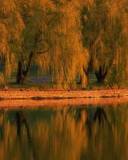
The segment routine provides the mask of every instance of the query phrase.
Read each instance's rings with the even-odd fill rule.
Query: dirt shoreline
[[[128,104],[128,98],[123,98],[123,97],[121,98],[95,98],[91,99],[86,98],[70,99],[63,99],[55,100],[57,99],[45,100],[4,100],[0,101],[0,109],[4,109],[8,110],[12,109],[31,109],[46,108],[50,108],[54,109],[68,107],[80,107],[87,106],[104,107],[104,106],[108,107],[113,106],[111,107],[116,107],[123,104],[123,105]]]
[[[0,99],[36,99],[34,100],[41,99],[59,99],[82,98],[102,98],[119,97],[127,97],[128,99],[128,89],[115,89],[97,90],[43,90],[19,89],[10,89],[8,90],[0,90]]]
[[[73,91],[61,90],[39,90],[21,89],[13,89],[9,90],[0,90],[0,108],[14,109],[19,108],[29,108],[48,107],[53,107],[51,108],[62,107],[70,106],[90,105],[108,106],[113,105],[111,106],[116,106],[120,104],[124,104],[124,103],[128,104],[128,89],[124,89],[100,90],[77,90]]]

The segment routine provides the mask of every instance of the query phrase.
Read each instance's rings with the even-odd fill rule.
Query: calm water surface
[[[64,108],[50,109],[43,109],[25,110],[0,110],[0,160],[128,160],[128,105],[121,105],[116,107],[104,106],[68,106]]]

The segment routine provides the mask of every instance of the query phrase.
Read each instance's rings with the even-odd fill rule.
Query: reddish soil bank
[[[128,98],[121,97],[119,98],[91,98],[93,99],[88,98],[64,99],[53,99],[47,100],[49,99],[39,100],[30,100],[32,99],[24,100],[4,100],[0,101],[0,109],[21,109],[31,109],[46,108],[50,108],[55,109],[59,108],[59,110],[62,106],[62,108],[71,106],[73,107],[82,106],[80,107],[87,106],[92,106],[90,105],[104,107],[104,106],[108,107],[111,106],[116,107],[123,104],[124,105],[128,105]]]
[[[21,90],[12,89],[10,90],[1,90],[0,93],[0,108],[14,109],[17,108],[29,108],[48,107],[55,107],[53,108],[60,107],[65,107],[70,105],[74,106],[79,105],[77,106],[84,105],[93,105],[108,106],[112,106],[110,105],[116,106],[123,103],[127,103],[128,105],[128,91],[127,89],[111,90],[97,90],[85,91],[79,90],[75,91],[57,90],[33,90],[28,89],[30,90],[23,89]]]
[[[127,97],[128,99],[128,89],[124,89],[100,90],[37,90],[23,89],[19,90],[14,89],[10,90],[0,90],[0,99],[33,99],[37,100],[42,99],[59,99],[82,98],[101,98],[118,97]]]

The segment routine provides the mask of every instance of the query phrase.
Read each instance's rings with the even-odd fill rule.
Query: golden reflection
[[[123,160],[128,159],[128,154],[127,149],[128,145],[128,129],[127,125],[128,119],[128,111],[127,106],[118,107],[114,108],[110,107],[96,107],[76,108],[68,107],[64,109],[51,110],[25,111],[27,110],[19,111],[0,111],[0,160],[41,160],[82,160],[86,159],[93,160],[93,159],[98,160],[102,159],[106,160],[121,159]]]

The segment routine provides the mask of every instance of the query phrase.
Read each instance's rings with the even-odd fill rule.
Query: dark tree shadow
[[[30,128],[29,123],[26,116],[25,117],[25,113],[22,111],[17,111],[15,115],[16,125],[17,131],[17,135],[19,138],[20,143],[23,143],[21,142],[23,137],[22,133],[23,133],[22,131],[24,127],[27,135],[27,137],[29,146],[32,152],[33,160],[37,160],[36,152],[35,147],[33,141],[32,134]]]

